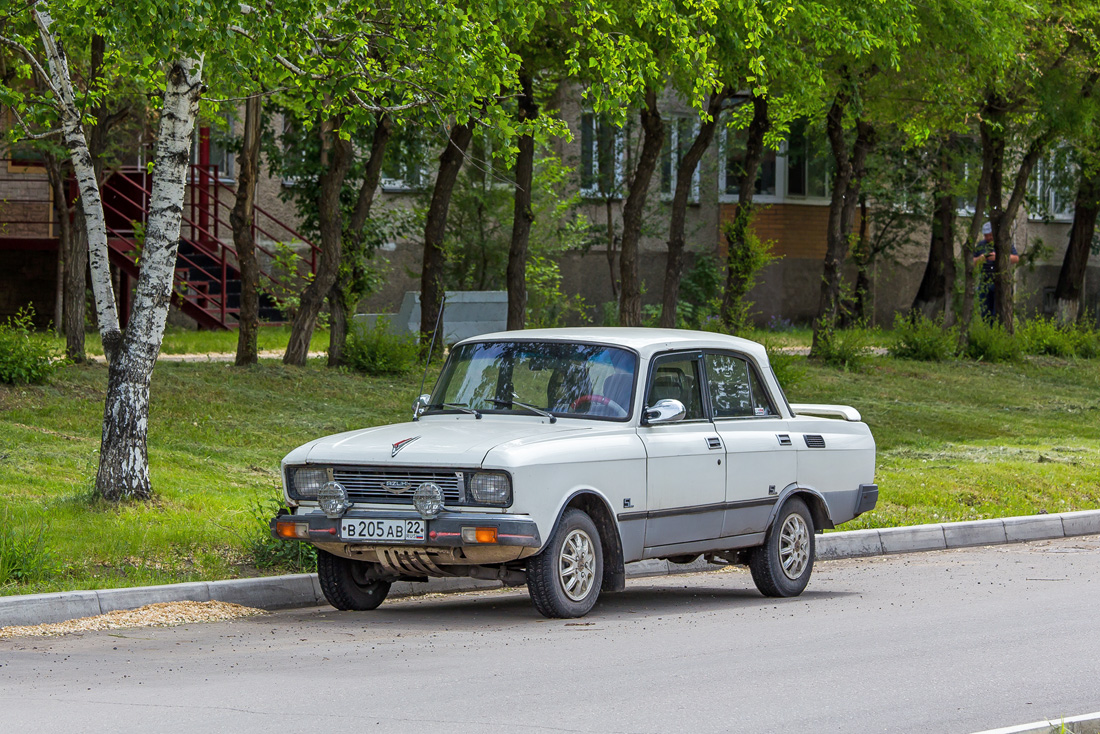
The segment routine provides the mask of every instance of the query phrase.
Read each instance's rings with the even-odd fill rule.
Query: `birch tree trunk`
[[[643,136],[642,149],[630,184],[628,196],[623,208],[623,230],[620,254],[620,326],[641,327],[641,287],[639,273],[638,253],[645,205],[651,180],[658,163],[664,139],[664,125],[657,107],[656,92],[651,89],[645,92],[645,105],[640,114]]]
[[[155,155],[155,163],[146,236],[130,324],[109,369],[99,467],[96,480],[97,493],[109,500],[151,498],[147,449],[150,379],[161,345],[172,292],[192,134],[201,94],[202,60],[181,59],[168,72]]]
[[[50,31],[52,22],[47,1],[41,0],[31,10],[47,55],[49,71],[49,82],[59,107],[63,142],[70,154],[81,198],[89,250],[89,264],[99,326],[105,355],[109,361],[113,360],[122,340],[111,280],[105,221],[97,176],[81,120],[81,112],[76,102],[64,49]]]
[[[258,356],[259,300],[258,286],[260,278],[253,231],[255,195],[259,163],[260,141],[262,110],[262,98],[257,95],[246,100],[242,149],[238,169],[238,185],[234,207],[230,215],[234,243],[238,258],[241,284],[240,307],[238,318],[238,341],[235,363],[238,367],[256,364]]]
[[[703,155],[713,141],[723,103],[732,95],[732,90],[727,87],[712,94],[709,100],[707,110],[710,120],[701,123],[697,135],[677,168],[677,179],[670,210],[669,234],[662,302],[660,326],[666,328],[675,328],[677,320],[677,311],[684,256],[686,212],[695,172]]]

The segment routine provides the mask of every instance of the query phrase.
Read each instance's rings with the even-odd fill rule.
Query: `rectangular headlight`
[[[511,482],[508,474],[500,472],[478,472],[471,477],[468,485],[471,499],[474,503],[506,506],[511,504],[512,499]]]
[[[291,496],[300,499],[315,499],[320,489],[327,481],[327,471],[321,468],[309,467],[287,467],[288,486],[291,491]]]

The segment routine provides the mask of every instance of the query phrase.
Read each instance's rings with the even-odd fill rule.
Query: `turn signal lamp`
[[[289,539],[309,539],[309,528],[308,524],[288,521],[276,521],[276,532],[279,537]]]
[[[461,533],[463,542],[468,543],[497,543],[497,528],[493,527],[485,528],[467,527],[463,527]]]

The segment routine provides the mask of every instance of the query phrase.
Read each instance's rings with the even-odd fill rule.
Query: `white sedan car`
[[[418,398],[412,422],[364,429],[318,439],[289,452],[281,466],[289,512],[271,520],[276,537],[308,541],[317,547],[320,584],[329,602],[340,610],[368,610],[380,605],[395,580],[424,581],[429,577],[465,576],[527,586],[536,609],[547,617],[579,617],[591,610],[600,594],[625,588],[625,563],[654,558],[686,563],[703,556],[715,562],[748,564],[759,591],[768,596],[798,596],[807,585],[814,561],[815,534],[872,509],[877,501],[874,440],[855,409],[845,406],[788,404],[760,344],[734,337],[682,330],[580,328],[502,332],[464,340],[453,347],[432,393]]]

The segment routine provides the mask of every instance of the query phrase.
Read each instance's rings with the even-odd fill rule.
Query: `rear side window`
[[[765,417],[778,415],[773,406],[755,368],[745,359],[733,355],[723,354],[706,354],[705,359],[707,380],[713,415],[716,419],[727,418]]]

